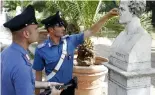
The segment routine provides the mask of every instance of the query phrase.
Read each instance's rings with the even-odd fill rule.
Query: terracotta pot
[[[48,32],[46,31],[48,30],[44,30],[40,29],[39,32],[39,36],[38,43],[42,43],[43,41],[47,39]]]
[[[103,65],[94,65],[90,66],[74,66],[73,76],[77,76],[78,80],[78,89],[75,90],[75,95],[103,95],[105,87],[104,88],[105,82],[105,78],[108,71],[108,69]]]

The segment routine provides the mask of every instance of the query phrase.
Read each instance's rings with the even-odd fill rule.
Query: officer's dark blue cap
[[[59,11],[55,14],[56,15],[50,16],[47,18],[42,20],[41,23],[44,24],[46,29],[49,27],[57,26],[62,27],[60,26],[65,26],[63,19],[61,19]]]
[[[29,25],[34,24],[38,24],[35,17],[35,11],[32,5],[28,5],[24,11],[20,14],[16,16],[2,25],[5,25],[3,26],[10,29],[12,33],[13,32],[17,31]]]

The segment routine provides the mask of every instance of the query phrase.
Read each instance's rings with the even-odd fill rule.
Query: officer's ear
[[[30,36],[30,32],[28,30],[24,30],[23,32],[23,36],[28,39]]]
[[[54,28],[53,27],[49,27],[48,30],[49,33],[54,31]]]

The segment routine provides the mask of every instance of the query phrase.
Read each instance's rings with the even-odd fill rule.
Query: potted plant
[[[76,60],[74,62],[75,64],[73,72],[73,76],[76,76],[78,79],[78,89],[75,90],[76,95],[103,95],[104,89],[104,85],[105,75],[107,74],[108,70],[102,63],[104,62],[108,62],[108,59],[101,57],[99,57],[95,56],[93,49],[93,45],[90,39],[86,39],[88,40],[85,40],[84,44],[80,45],[78,48],[77,55],[78,53]]]

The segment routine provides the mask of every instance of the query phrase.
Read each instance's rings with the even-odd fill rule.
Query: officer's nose
[[[65,31],[65,27],[63,26],[61,27],[62,31]]]
[[[62,26],[62,29],[65,30],[65,28],[66,27]]]

